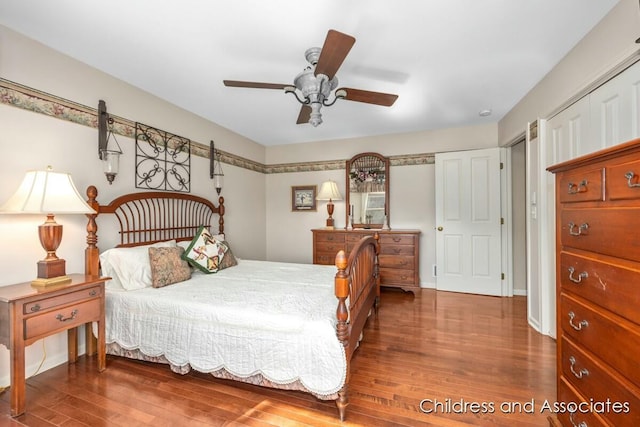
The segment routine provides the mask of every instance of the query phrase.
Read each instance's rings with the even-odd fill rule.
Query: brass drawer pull
[[[568,314],[570,326],[577,331],[581,331],[584,326],[584,328],[588,327],[588,322],[589,321],[585,320],[580,321],[577,325],[573,323],[573,321],[575,317],[575,313],[571,310]]]
[[[568,183],[568,194],[576,194],[588,191],[587,186],[587,180],[583,180],[577,185],[571,182]]]
[[[576,363],[574,356],[570,356],[569,360],[570,364],[570,369],[573,374],[576,378],[581,379],[584,377],[582,376],[587,376],[589,375],[589,371],[585,368],[583,368],[578,371],[577,372],[574,368]]]
[[[96,290],[94,289],[95,290],[91,290],[89,293],[90,296],[93,297],[97,295],[98,294]]]
[[[571,423],[573,427],[588,427],[588,425],[586,422],[582,421],[577,424],[575,422],[573,418],[574,418],[574,416],[575,412],[570,412],[569,418]]]
[[[569,222],[568,227],[569,225],[569,234],[573,236],[579,236],[581,235],[588,230],[589,226],[587,223],[584,223],[579,226],[577,232],[573,229],[577,226],[573,222]]]
[[[55,318],[61,322],[64,322],[72,320],[76,317],[78,313],[78,309],[74,309],[71,313],[71,316],[65,318],[62,314],[58,314]]]
[[[30,309],[32,312],[36,312],[40,310],[40,308],[41,308],[39,304],[35,304],[35,305],[30,308]]]
[[[626,173],[625,176],[627,179],[627,184],[629,188],[631,188],[640,187],[640,183],[632,183],[632,179],[636,176],[634,172],[632,171],[630,171]]]
[[[401,241],[403,239],[400,237],[392,237],[392,240],[397,243]]]
[[[589,274],[585,271],[584,271],[580,273],[579,274],[577,278],[573,277],[573,273],[575,272],[575,268],[574,267],[570,267],[568,268],[569,274],[569,280],[575,283],[581,283],[582,279],[587,279]]]

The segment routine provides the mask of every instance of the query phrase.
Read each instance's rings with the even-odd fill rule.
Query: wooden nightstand
[[[76,362],[78,357],[77,340],[77,327],[86,323],[86,334],[88,338],[91,334],[91,322],[98,322],[98,342],[97,347],[98,369],[101,373],[106,366],[105,329],[105,300],[104,283],[110,278],[80,274],[70,274],[71,283],[44,287],[33,287],[30,282],[0,287],[0,344],[4,344],[10,351],[11,405],[11,416],[15,417],[24,413],[26,400],[25,391],[25,347],[45,337],[68,330],[68,358],[70,363]],[[87,347],[87,353],[90,355],[97,350]]]

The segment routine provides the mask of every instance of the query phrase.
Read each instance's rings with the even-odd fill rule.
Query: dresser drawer
[[[313,234],[317,243],[327,242],[331,242],[341,244],[345,243],[345,237],[344,233],[326,232],[318,232]]]
[[[568,253],[562,252],[560,256],[560,285],[562,289],[579,295],[584,298],[636,323],[640,324],[640,271],[631,269]]]
[[[640,426],[640,391],[626,381],[621,379],[605,364],[581,349],[567,338],[563,337],[561,341],[562,367],[562,376],[578,390],[583,396],[596,402],[604,402],[608,400],[616,405],[615,407],[597,409],[602,416],[617,426]]]
[[[380,237],[380,242],[381,246],[385,246],[390,245],[388,246],[401,245],[415,245],[415,240],[413,235],[391,234],[382,234]]]
[[[380,272],[381,284],[393,284],[412,285],[416,285],[415,276],[415,270],[407,270],[391,268],[380,268],[379,270]]]
[[[383,268],[406,269],[414,269],[415,258],[412,256],[401,256],[383,255],[379,255],[379,266]]]
[[[600,201],[604,199],[603,186],[603,170],[599,167],[598,169],[588,170],[567,174],[562,174],[557,185],[559,199],[561,203],[565,203],[591,201]]]
[[[570,413],[566,408],[573,409],[574,405],[583,402],[588,402],[588,399],[583,399],[573,387],[567,383],[565,378],[561,377],[558,382],[558,404],[564,405],[564,408],[561,408],[559,413],[556,414],[563,426],[568,427],[572,426],[589,427],[611,427],[611,424],[607,422],[596,413],[590,412],[588,406],[586,412],[578,412]]]
[[[338,251],[344,249],[344,243],[325,242],[321,242],[316,245],[316,252],[323,253],[333,254],[334,258]]]
[[[373,233],[347,233],[345,237],[345,242],[352,245],[352,248],[357,243],[363,238],[367,236],[372,236],[375,234]]]
[[[640,199],[640,160],[636,160],[628,163],[607,167],[606,174],[607,200],[625,200]]]
[[[102,299],[98,298],[81,303],[67,306],[54,309],[25,319],[25,340],[27,340],[50,334],[58,330],[63,330],[90,322],[96,318],[96,313],[100,313]]]
[[[638,356],[640,352],[640,326],[631,323],[624,319],[614,315],[591,304],[571,297],[563,292],[560,297],[560,316],[558,320],[563,331],[572,341],[585,348],[618,371],[622,375],[636,384],[640,384],[640,369],[638,369]]]
[[[320,253],[316,252],[314,262],[314,264],[325,265],[334,265],[335,263],[335,258],[338,252],[334,253]]]
[[[380,255],[406,256],[413,256],[414,252],[414,246],[400,245],[393,245],[388,244],[380,246]]]
[[[560,215],[560,235],[562,245],[581,249],[635,261],[640,261],[640,241],[634,229],[634,225],[640,217],[640,208],[615,208],[595,209],[563,209]]]
[[[102,288],[101,286],[95,286],[93,287],[53,297],[45,298],[27,303],[23,305],[23,314],[36,313],[45,310],[55,308],[61,306],[70,304],[74,302],[96,297],[101,296]]]

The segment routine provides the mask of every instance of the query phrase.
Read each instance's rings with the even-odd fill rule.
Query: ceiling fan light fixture
[[[314,127],[316,127],[322,123],[322,115],[320,112],[322,106],[323,105],[317,102],[313,102],[310,104],[311,110],[310,116],[308,124],[309,123]]]
[[[336,73],[355,42],[355,37],[329,29],[323,48],[315,47],[310,48],[305,51],[305,57],[309,64],[294,80],[294,85],[227,80],[222,81],[226,86],[246,88],[275,89],[284,89],[284,93],[292,93],[302,106],[296,124],[309,123],[315,127],[322,123],[320,109],[324,106],[331,106],[339,99],[354,101],[378,105],[391,106],[399,96],[395,95],[350,88],[336,89],[338,85]]]

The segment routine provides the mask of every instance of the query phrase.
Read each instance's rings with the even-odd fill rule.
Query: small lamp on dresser
[[[63,227],[55,221],[54,214],[92,214],[96,213],[81,197],[72,181],[70,174],[53,172],[50,166],[44,171],[28,171],[19,187],[12,197],[0,207],[0,213],[25,214],[45,214],[47,218],[45,222],[38,227],[39,238],[42,246],[46,252],[46,257],[37,263],[37,278],[31,284],[38,286],[46,286],[66,283],[72,281],[65,273],[65,260],[57,257],[56,252],[61,242]]]
[[[316,195],[316,200],[321,201],[328,201],[327,208],[328,214],[329,216],[326,221],[326,229],[334,229],[334,220],[332,216],[334,210],[334,206],[333,201],[342,200],[342,197],[335,181],[330,180],[323,183],[317,196]]]

